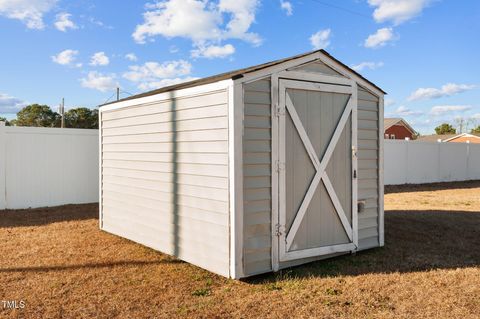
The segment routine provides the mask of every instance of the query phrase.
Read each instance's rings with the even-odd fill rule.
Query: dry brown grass
[[[480,318],[480,182],[462,184],[388,188],[386,198],[386,247],[294,268],[280,273],[256,277],[242,282],[225,279],[142,246],[98,230],[96,205],[67,206],[51,209],[4,212],[0,219],[0,294],[3,300],[25,300],[26,306],[21,310],[0,309],[0,318],[161,318],[184,317],[219,318],[229,317],[246,318],[314,317],[333,318]]]

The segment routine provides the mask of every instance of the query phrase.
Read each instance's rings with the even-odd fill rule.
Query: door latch
[[[355,168],[353,171],[353,178],[356,179],[357,177],[357,171]]]

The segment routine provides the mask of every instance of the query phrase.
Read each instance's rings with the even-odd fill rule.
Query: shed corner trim
[[[230,82],[228,89],[228,124],[229,172],[229,211],[230,251],[229,270],[231,279],[238,279],[244,277],[243,256],[243,143],[242,139],[243,131],[243,114],[244,110],[243,103],[243,85],[232,80]]]

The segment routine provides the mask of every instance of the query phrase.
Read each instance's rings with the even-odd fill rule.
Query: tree
[[[437,135],[450,134],[456,134],[456,129],[451,125],[447,123],[443,123],[435,128],[435,131]]]
[[[0,122],[5,122],[5,126],[10,126],[10,122],[4,117],[1,117],[0,115]]]
[[[480,125],[476,126],[478,127],[472,129],[471,132],[473,134],[480,134]]]
[[[25,107],[17,113],[17,119],[12,121],[15,125],[20,126],[43,127],[60,127],[60,115],[57,113],[52,111],[49,106],[46,105],[32,104]]]
[[[83,107],[68,110],[65,114],[65,126],[69,128],[98,129],[98,109],[90,109]]]

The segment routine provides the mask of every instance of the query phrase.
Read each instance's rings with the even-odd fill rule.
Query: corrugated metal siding
[[[379,246],[378,229],[379,206],[378,171],[378,164],[379,158],[378,154],[379,148],[378,116],[379,106],[379,99],[375,96],[359,86],[358,89],[358,166],[359,170],[358,189],[358,200],[366,200],[365,211],[358,214],[359,239],[359,249],[365,249]]]
[[[133,106],[116,110],[102,112],[102,191],[103,229],[161,251],[225,276],[229,276],[229,249],[228,160],[228,94],[225,90],[177,99]]]
[[[271,267],[271,112],[270,79],[263,79],[244,85],[244,101],[245,105],[244,116],[243,152],[244,172],[244,269],[246,276],[270,271]]]

